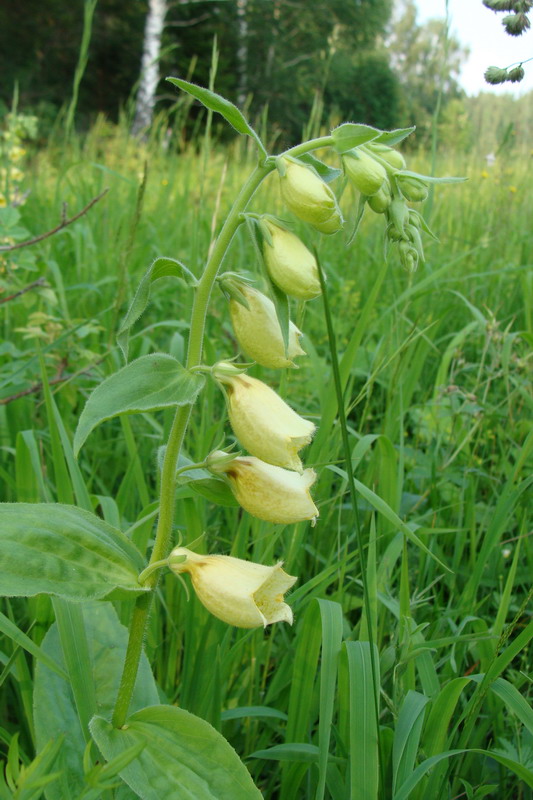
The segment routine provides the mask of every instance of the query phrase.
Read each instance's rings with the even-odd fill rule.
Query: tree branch
[[[13,300],[27,292],[37,287],[42,286],[46,286],[47,284],[45,279],[42,277],[35,281],[13,294],[3,298],[0,298],[0,305],[8,302]]]
[[[110,188],[106,188],[99,195],[95,197],[79,212],[69,219],[66,218],[66,204],[63,204],[62,213],[62,218],[60,224],[53,229],[28,240],[11,245],[0,246],[0,252],[7,252],[12,251],[35,244],[55,234],[75,221],[84,215],[101,199],[107,194]]]

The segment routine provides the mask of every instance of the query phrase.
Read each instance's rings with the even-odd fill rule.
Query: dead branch
[[[62,218],[60,224],[53,229],[28,240],[10,245],[0,246],[0,252],[8,252],[12,251],[35,244],[53,235],[74,222],[84,215],[101,199],[107,194],[110,188],[106,188],[99,195],[95,197],[79,212],[69,219],[66,218],[66,205],[64,202],[62,209]]]
[[[46,280],[42,277],[38,279],[15,293],[0,299],[0,305],[6,303],[15,299],[19,297],[29,291],[37,287],[46,286],[47,284]]]
[[[74,379],[82,375],[89,374],[93,368],[97,366],[104,361],[106,356],[105,356],[84,369],[68,375],[63,375],[66,365],[66,361],[62,360],[55,377],[48,382],[50,386],[66,382]],[[38,382],[28,388],[8,397],[0,398],[0,405],[6,405],[22,397],[38,393],[42,390],[43,386],[42,382]]]

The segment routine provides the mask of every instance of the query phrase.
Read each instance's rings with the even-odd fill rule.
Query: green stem
[[[191,317],[189,344],[186,366],[190,368],[200,364],[202,355],[204,331],[208,305],[214,283],[224,256],[241,221],[240,216],[262,181],[275,166],[257,166],[241,191],[224,223],[197,287]],[[155,542],[148,567],[164,559],[169,552],[173,521],[177,462],[190,417],[192,405],[188,404],[177,409],[169,436],[162,468],[159,515]],[[130,625],[129,638],[123,672],[112,721],[115,727],[123,727],[127,715],[137,675],[145,629],[160,571],[156,570],[146,578],[146,584],[152,591],[142,595],[136,601]]]

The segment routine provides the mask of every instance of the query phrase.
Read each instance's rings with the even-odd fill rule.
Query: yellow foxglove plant
[[[278,169],[280,176],[280,184],[283,201],[292,212],[300,219],[311,224],[322,233],[332,234],[342,229],[343,223],[342,215],[335,195],[331,188],[316,174],[312,168],[287,157],[283,157],[278,160]]]
[[[274,369],[280,369],[289,367],[296,368],[294,358],[306,354],[300,345],[301,332],[293,322],[289,321],[288,344],[286,353],[280,324],[277,317],[274,304],[271,299],[261,292],[250,286],[242,285],[239,290],[248,306],[233,297],[229,302],[230,315],[234,332],[238,342],[244,354],[262,366]]]
[[[177,259],[157,258],[144,276],[119,331],[119,343],[127,362],[129,330],[146,308],[152,282],[161,277],[176,277],[188,285],[193,298],[188,328],[188,347],[184,364],[166,353],[151,353],[135,359],[100,384],[90,396],[80,417],[74,444],[77,453],[95,426],[119,414],[175,409],[166,446],[161,451],[157,526],[148,564],[130,539],[96,515],[67,503],[43,509],[36,503],[23,504],[21,511],[1,503],[2,541],[9,541],[8,564],[17,562],[14,584],[8,574],[6,595],[25,596],[47,593],[74,600],[105,598],[116,592],[134,598],[126,654],[111,723],[94,718],[90,724],[93,733],[111,725],[116,729],[94,739],[108,761],[117,755],[108,742],[123,739],[134,689],[160,568],[169,565],[176,573],[189,572],[198,597],[210,611],[229,624],[254,628],[280,621],[292,622],[292,613],[282,598],[295,579],[282,571],[281,563],[268,567],[222,556],[202,556],[180,547],[173,550],[172,536],[175,529],[176,490],[181,472],[191,470],[190,482],[205,480],[204,467],[227,482],[238,503],[250,514],[266,522],[288,524],[317,520],[318,512],[310,491],[317,477],[313,469],[303,469],[298,453],[310,441],[315,425],[301,417],[265,384],[228,364],[213,367],[203,363],[205,332],[212,290],[238,229],[245,222],[253,236],[257,251],[262,245],[271,283],[277,326],[268,301],[251,290],[241,290],[245,310],[233,308],[232,316],[242,348],[264,366],[284,367],[299,353],[298,330],[290,325],[289,296],[307,300],[320,294],[322,276],[313,255],[298,238],[264,214],[249,213],[249,204],[264,180],[277,171],[284,203],[296,216],[326,235],[342,229],[342,216],[331,183],[341,172],[312,156],[313,151],[330,148],[350,173],[358,163],[358,182],[364,192],[359,206],[363,212],[370,193],[376,197],[374,206],[384,217],[387,239],[396,243],[405,267],[414,269],[422,255],[421,232],[430,233],[421,215],[407,206],[407,193],[443,179],[418,175],[403,168],[403,160],[389,147],[408,135],[409,130],[386,132],[356,124],[343,124],[326,136],[301,143],[278,155],[270,155],[239,109],[209,90],[174,77],[171,82],[226,118],[237,130],[254,140],[260,156],[235,199],[208,254],[203,272],[197,276]],[[198,463],[178,466],[194,405],[204,389],[206,371],[225,383],[230,421],[237,438],[252,455],[234,457],[217,450]],[[223,795],[209,786],[211,796],[231,800],[236,770],[248,787],[246,799],[260,796],[243,764],[228,750],[213,763],[213,774],[226,769],[225,759],[232,759]],[[65,544],[70,570],[41,533],[41,524]],[[354,511],[357,507],[346,424],[343,424],[345,460]],[[132,756],[136,792],[142,796],[150,794],[138,756]],[[219,753],[220,734],[204,727],[198,759],[208,746]],[[344,404],[335,352],[331,349],[339,414],[343,415]],[[164,771],[159,775],[161,796],[170,796],[186,773],[181,769],[177,780],[166,786]],[[181,753],[178,733],[172,728],[163,732],[169,742],[178,737],[176,751]],[[357,528],[358,545],[364,586],[364,548]],[[26,535],[31,537],[32,565],[27,562]],[[60,628],[67,614],[58,604],[57,624]],[[184,785],[183,791],[194,797],[197,784]],[[370,603],[365,589],[366,619],[371,620]],[[187,727],[203,722],[188,714]],[[324,297],[328,329],[331,334],[331,317]],[[157,706],[157,721],[169,710]],[[36,560],[40,548],[45,570]],[[196,740],[193,735],[187,746],[194,750]],[[366,183],[361,183],[361,163]]]
[[[241,445],[253,455],[270,464],[302,472],[302,463],[297,453],[310,442],[315,429],[315,425],[297,414],[276,392],[263,382],[248,375],[237,372],[231,364],[221,362],[213,367],[212,374],[226,387],[229,420],[234,433]]]
[[[180,546],[172,551],[169,561],[170,567],[176,574],[189,573],[197,597],[209,612],[227,624],[242,628],[265,627],[276,622],[293,622],[293,614],[289,605],[284,602],[284,595],[293,585],[298,578],[288,575],[282,568],[282,562],[267,566],[225,555],[201,555]],[[186,556],[186,561],[172,565],[172,558],[178,556]]]
[[[272,465],[252,456],[238,457],[228,462],[226,452],[216,450],[207,460],[209,468],[213,473],[224,474],[228,480],[235,498],[244,509],[257,518],[270,522],[287,524],[310,520],[314,523],[319,513],[313,501],[309,491],[316,479],[316,473],[311,469],[305,469],[302,474]]]
[[[264,223],[268,235],[264,237],[263,254],[268,271],[273,282],[284,292],[289,296],[305,300],[310,300],[320,295],[321,290],[316,261],[314,256],[296,235],[270,220],[266,219]]]

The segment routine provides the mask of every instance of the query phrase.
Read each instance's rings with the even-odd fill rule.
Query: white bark
[[[246,17],[247,9],[247,0],[237,0],[236,9],[237,7],[238,33],[238,46],[236,56],[237,60],[238,82],[237,103],[240,107],[244,106],[246,100],[248,84],[247,66],[248,56],[248,22]]]
[[[149,0],[149,7],[145,27],[140,81],[136,101],[135,115],[131,133],[135,135],[151,124],[155,102],[155,95],[159,79],[159,60],[162,36],[167,9],[167,0]]]

